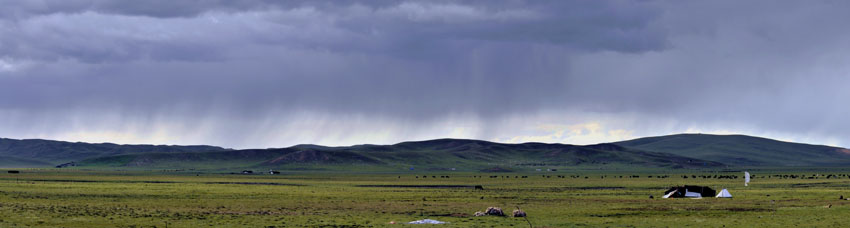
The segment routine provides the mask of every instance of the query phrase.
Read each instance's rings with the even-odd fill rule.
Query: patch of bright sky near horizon
[[[677,133],[747,134],[789,141],[850,147],[850,107],[846,103],[850,81],[850,30],[845,29],[850,3],[839,1],[778,2],[774,1],[401,1],[120,1],[71,0],[0,1],[0,121],[0,137],[142,144],[206,144],[237,148],[283,147],[303,143],[330,145],[383,144],[439,138],[468,138],[513,143],[532,141],[575,144],[590,144]]]

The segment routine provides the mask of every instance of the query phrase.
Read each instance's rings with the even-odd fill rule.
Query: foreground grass
[[[415,225],[388,223],[394,221],[401,223],[427,218],[451,222],[443,227],[529,227],[525,219],[505,217],[471,217],[473,213],[491,206],[501,207],[509,212],[519,206],[528,213],[530,222],[536,227],[655,227],[678,226],[739,227],[840,226],[850,212],[850,201],[838,200],[839,195],[850,196],[850,178],[835,178],[799,179],[755,178],[749,187],[744,187],[739,179],[683,179],[680,174],[671,174],[669,178],[630,178],[625,174],[592,174],[548,173],[549,179],[537,173],[521,174],[435,173],[426,178],[416,178],[416,174],[302,174],[264,175],[190,174],[159,172],[118,172],[26,170],[20,174],[0,173],[0,227],[166,227],[239,227],[297,227],[301,226],[326,227],[406,227]],[[678,184],[706,185],[717,189],[728,188],[735,199],[659,199],[665,189]],[[460,188],[377,187],[381,185],[484,185],[485,191]],[[555,175],[579,175],[579,178],[559,178]],[[488,178],[489,175],[509,176],[512,178]],[[529,178],[513,178],[525,175]]]

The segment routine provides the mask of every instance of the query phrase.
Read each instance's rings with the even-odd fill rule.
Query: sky
[[[746,134],[796,142],[850,147],[850,63],[849,1],[562,1],[483,0],[479,1],[278,1],[214,0],[200,1],[0,0],[0,137],[136,144],[204,144],[238,148],[267,148],[306,144],[338,145],[383,144],[440,138],[467,138],[509,143],[534,142],[590,144],[678,133]]]

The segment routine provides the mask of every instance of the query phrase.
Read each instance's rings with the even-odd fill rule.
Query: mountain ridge
[[[759,137],[743,135],[675,134],[591,145],[575,145],[556,143],[527,142],[523,143],[503,143],[480,140],[443,138],[427,140],[402,142],[385,145],[363,144],[348,146],[326,146],[310,144],[301,144],[285,148],[251,149],[236,150],[213,146],[199,145],[188,146],[166,145],[95,143],[69,142],[35,139],[20,140],[0,138],[0,167],[18,164],[25,166],[43,166],[74,161],[83,166],[102,167],[177,167],[181,166],[212,167],[255,167],[284,168],[290,166],[333,165],[358,165],[400,167],[428,167],[435,168],[453,166],[484,168],[496,166],[517,167],[546,166],[561,167],[599,165],[615,165],[681,168],[732,166],[837,166],[850,164],[850,150],[838,147],[787,142]]]
[[[507,144],[476,140],[437,139],[433,140],[406,142],[389,145],[359,145],[344,147],[327,147],[311,145],[298,145],[286,148],[270,149],[237,150],[220,152],[124,155],[91,159],[78,162],[84,166],[97,166],[122,167],[143,165],[149,167],[168,167],[177,161],[186,166],[192,166],[191,162],[200,162],[222,164],[226,161],[241,161],[237,167],[257,167],[279,169],[296,166],[343,166],[347,165],[393,167],[397,169],[406,169],[412,167],[423,167],[429,169],[448,169],[460,167],[467,170],[483,170],[499,166],[531,169],[539,166],[557,167],[613,165],[624,166],[639,166],[669,168],[718,167],[724,164],[714,162],[648,151],[636,150],[612,144],[601,144],[582,146],[563,144],[526,143],[518,144]],[[261,152],[263,155],[245,156],[239,153],[248,151]],[[205,167],[204,163],[196,163],[194,167]]]
[[[230,150],[221,147],[202,145],[183,145],[185,146],[174,145],[129,144],[101,143],[70,142],[40,139],[18,139],[0,138],[0,156],[56,164],[103,156],[139,153],[162,152],[189,152]]]
[[[616,142],[614,143],[623,146],[638,149],[669,153],[678,155],[710,160],[737,166],[837,166],[850,164],[850,150],[845,148],[822,145],[788,142],[768,138],[738,134],[726,135],[702,134],[676,134],[672,135],[648,137]]]

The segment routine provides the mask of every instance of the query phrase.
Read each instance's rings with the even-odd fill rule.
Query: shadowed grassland
[[[505,217],[472,217],[473,213],[494,205],[511,212],[517,206],[525,210],[535,227],[658,227],[681,225],[715,227],[840,226],[850,212],[850,201],[837,199],[841,195],[850,196],[850,178],[787,179],[756,177],[749,187],[744,187],[741,179],[722,179],[682,178],[682,173],[667,174],[669,178],[658,179],[656,174],[639,174],[641,178],[630,178],[628,173],[546,173],[547,178],[538,173],[517,174],[443,173],[411,174],[314,174],[292,173],[281,175],[194,174],[169,172],[148,172],[23,170],[21,174],[0,172],[0,227],[165,227],[167,222],[169,227],[297,227],[302,226],[335,227],[405,227],[418,225],[388,224],[391,220],[401,223],[427,218],[450,222],[446,227],[529,227],[524,219]],[[665,189],[676,184],[706,185],[717,189],[728,188],[735,199],[659,199]],[[485,190],[473,190],[473,185],[483,185]],[[714,174],[706,172],[687,175]]]

